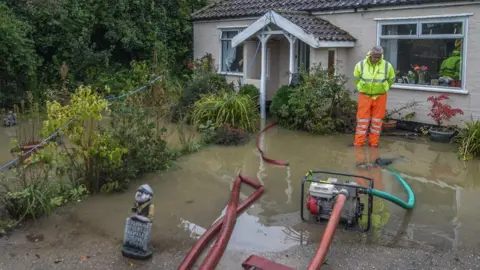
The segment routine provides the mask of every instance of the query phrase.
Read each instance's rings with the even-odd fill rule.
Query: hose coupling
[[[345,195],[347,198],[349,195],[349,194],[348,190],[343,188],[344,189],[342,189],[337,193]]]

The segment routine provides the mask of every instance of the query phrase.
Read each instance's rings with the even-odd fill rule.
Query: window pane
[[[221,71],[226,72],[243,72],[243,43],[234,48],[232,48],[230,40],[222,40],[222,52],[221,67]]]
[[[236,31],[222,31],[222,39],[231,39],[237,35],[238,33],[238,31],[234,30]]]
[[[447,23],[422,23],[422,34],[425,35],[431,35],[450,34],[463,34],[463,26],[462,28],[463,23],[461,22],[449,22]]]
[[[391,63],[397,71],[396,83],[403,83],[426,86],[437,86],[460,88],[463,70],[462,65],[463,50],[462,39],[395,39],[391,40],[383,39],[380,44],[384,49],[384,58]]]
[[[400,25],[382,25],[382,35],[416,35],[417,33],[417,24],[404,24]]]

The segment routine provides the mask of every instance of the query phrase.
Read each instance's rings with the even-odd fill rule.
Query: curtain
[[[231,43],[231,41],[222,41],[222,60],[223,66],[222,71],[231,71],[231,67],[233,63],[236,59],[236,48],[232,48]]]

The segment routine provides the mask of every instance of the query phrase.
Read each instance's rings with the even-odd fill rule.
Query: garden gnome
[[[4,118],[4,126],[7,127],[13,126],[16,125],[16,114],[11,111],[9,111],[7,116],[8,117]]]
[[[133,215],[127,218],[124,237],[124,243],[122,249],[122,254],[127,257],[135,259],[145,260],[151,257],[153,253],[153,251],[149,244],[154,213],[154,206],[152,202],[153,192],[152,188],[146,184],[142,184],[137,190],[135,196],[135,202],[132,208]]]
[[[136,213],[132,217],[140,220],[146,222],[152,222],[154,215],[154,206],[151,202],[153,195],[153,191],[151,187],[147,184],[142,184],[137,190],[135,197],[135,202],[132,208],[132,212]]]

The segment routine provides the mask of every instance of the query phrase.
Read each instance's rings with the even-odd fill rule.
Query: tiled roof
[[[369,8],[376,7],[400,5],[449,2],[453,2],[456,0],[221,0],[192,14],[192,20],[214,19],[240,17],[260,16],[271,10],[307,11],[321,11],[336,10],[356,8]]]
[[[305,12],[278,12],[281,16],[287,19],[296,25],[300,27],[306,32],[315,36],[318,40],[327,41],[355,41],[355,39],[347,32],[341,29],[325,20],[317,18]]]

